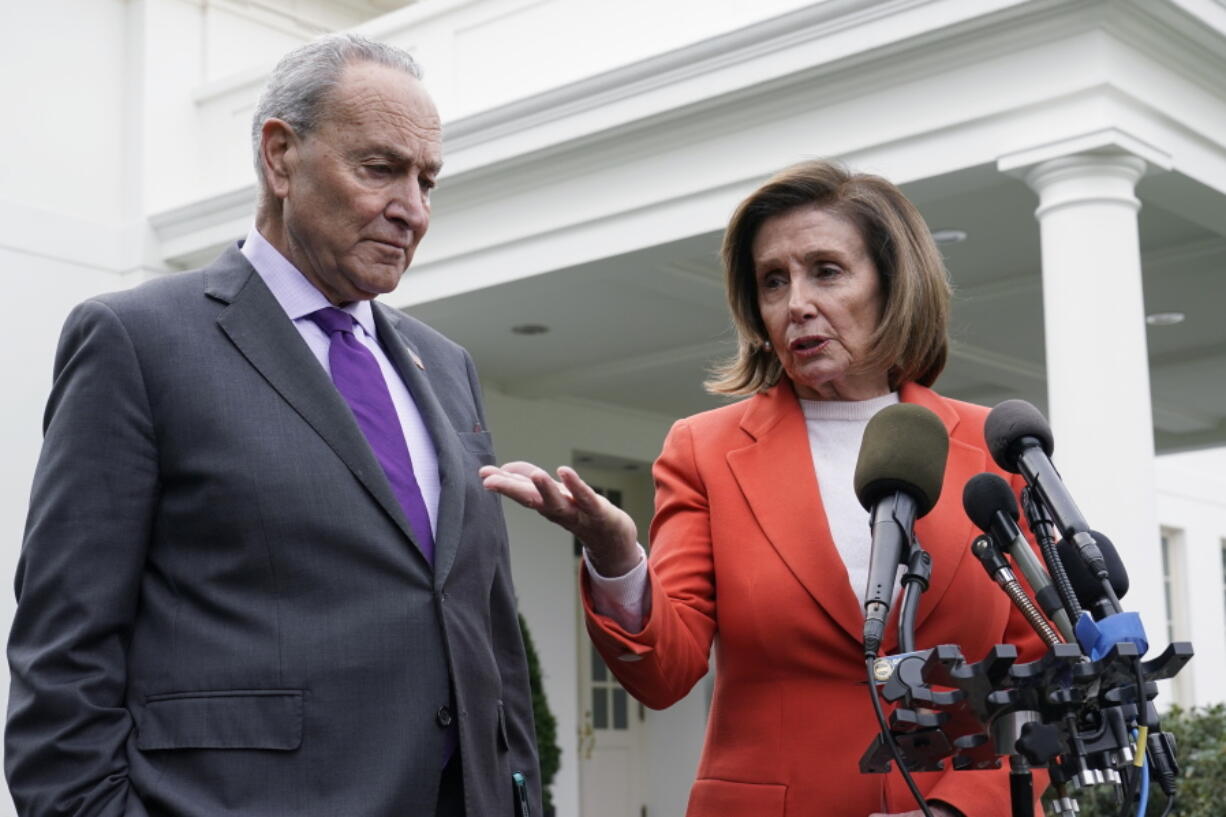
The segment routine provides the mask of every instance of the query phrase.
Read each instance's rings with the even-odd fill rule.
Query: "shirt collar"
[[[242,253],[260,276],[288,316],[294,321],[305,320],[310,313],[333,305],[318,289],[256,229],[253,224],[241,248]],[[368,299],[349,303],[340,308],[351,315],[371,338],[377,338],[371,303]]]

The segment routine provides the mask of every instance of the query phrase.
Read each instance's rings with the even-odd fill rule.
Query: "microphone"
[[[929,512],[939,499],[949,447],[948,434],[939,418],[929,410],[917,405],[900,403],[885,408],[871,418],[865,430],[853,479],[855,493],[862,506],[870,513],[871,545],[868,581],[865,597],[866,620],[864,630],[865,655],[876,656],[883,637],[899,564],[911,549],[915,520]]]
[[[972,552],[979,560],[989,575],[1004,591],[1030,624],[1049,646],[1063,643],[1061,638],[1026,594],[1002,555],[997,549],[990,536],[978,536],[972,544]]]
[[[1012,473],[1020,473],[1042,502],[1050,511],[1063,538],[1070,541],[1091,572],[1101,581],[1107,581],[1108,572],[1100,549],[1089,531],[1089,527],[1050,459],[1054,446],[1050,427],[1041,413],[1031,404],[1022,400],[1007,400],[994,407],[987,417],[984,433],[991,456],[1001,468]]]
[[[1102,619],[1116,612],[1102,585],[1075,556],[1074,547],[1061,539],[1057,547],[1076,595],[1082,606],[1093,611],[1095,619]],[[1128,575],[1116,548],[1106,535],[1093,529],[1091,534],[1095,539],[1103,555],[1109,576],[1109,580],[1117,600],[1124,597],[1130,587]]]
[[[1017,500],[1008,482],[993,473],[981,473],[972,478],[965,486],[963,494],[963,506],[967,515],[981,531],[989,535],[1000,551],[1008,551],[1035,593],[1035,599],[1046,615],[1057,627],[1065,640],[1073,640],[1074,634],[1073,625],[1049,576],[1017,525],[1019,512]]]

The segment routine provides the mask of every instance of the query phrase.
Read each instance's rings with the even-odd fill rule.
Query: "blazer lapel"
[[[949,402],[930,389],[916,384],[905,384],[900,390],[900,401],[921,405],[931,410],[941,419],[950,435],[950,444],[941,496],[931,512],[916,522],[916,538],[932,556],[933,570],[929,588],[922,596],[916,620],[917,631],[946,593],[962,560],[969,557],[969,544],[973,537],[973,527],[962,506],[963,487],[970,478],[985,469],[986,455],[983,449],[955,439],[954,433],[960,422],[960,417]],[[897,650],[897,623],[899,607],[896,603],[892,611],[883,646],[886,651]]]
[[[774,549],[813,598],[857,642],[862,636],[864,618],[842,559],[833,543],[816,479],[803,414],[790,383],[784,379],[777,387],[752,398],[740,425],[755,441],[748,446],[728,452],[727,462],[756,519]]]
[[[451,421],[439,400],[429,375],[432,361],[425,360],[405,332],[399,330],[402,323],[394,309],[375,303],[373,312],[380,342],[409,390],[435,445],[440,479],[440,494],[435,533],[434,578],[435,588],[442,588],[456,557],[459,546],[468,476],[462,446]]]
[[[727,454],[731,470],[754,515],[775,550],[810,594],[855,641],[862,640],[864,616],[829,530],[813,466],[803,414],[789,382],[784,380],[777,387],[753,398],[740,424],[755,442]],[[962,486],[985,466],[985,452],[952,436],[961,419],[950,404],[930,389],[909,383],[900,389],[900,401],[922,405],[937,414],[951,436],[942,494],[932,511],[916,523],[916,537],[932,556],[934,566],[929,589],[922,595],[916,625],[921,627],[948,589],[962,559],[966,558],[973,532],[961,504]],[[887,653],[897,650],[897,625],[900,605],[895,600],[882,649]]]
[[[407,519],[369,445],[356,423],[346,403],[263,281],[235,247],[231,247],[217,262],[205,271],[207,295],[226,304],[217,319],[218,324],[246,359],[299,415],[320,435],[411,542],[413,538]]]

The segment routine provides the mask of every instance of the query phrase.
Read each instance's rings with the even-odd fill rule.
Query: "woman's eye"
[[[781,274],[775,273],[770,273],[762,278],[761,287],[766,290],[776,289],[786,284],[785,278]]]
[[[818,277],[823,278],[831,278],[836,277],[842,273],[841,268],[831,265],[819,265],[815,271]]]

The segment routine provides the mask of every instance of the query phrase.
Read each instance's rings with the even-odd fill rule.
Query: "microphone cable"
[[[1057,549],[1057,545],[1053,534],[1055,524],[1046,508],[1030,487],[1026,486],[1022,490],[1021,494],[1024,513],[1038,543],[1052,581],[1071,621],[1075,623],[1080,617],[1082,609]]]
[[[877,691],[873,668],[876,659],[876,655],[866,655],[866,668],[869,691],[880,732],[889,749],[896,765],[913,797],[926,817],[934,817],[927,803],[903,760],[899,749],[887,724]]]
[[[1130,730],[1130,734],[1138,747],[1138,752],[1132,763],[1122,770],[1121,796],[1121,805],[1116,817],[1128,817],[1132,811],[1133,802],[1141,785],[1141,777],[1147,777],[1148,771],[1148,760],[1145,755],[1145,745],[1147,734],[1147,728],[1142,726],[1138,729],[1134,728]],[[1138,815],[1143,817],[1144,811],[1137,811]]]

